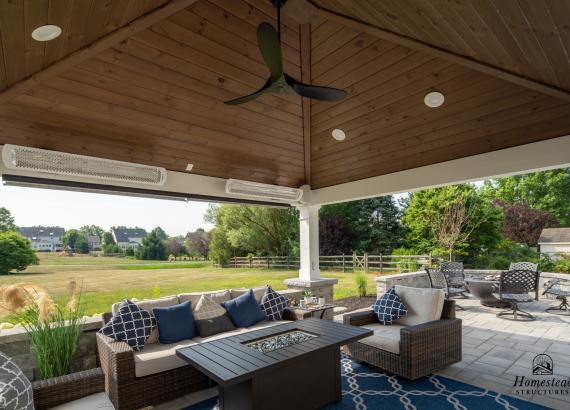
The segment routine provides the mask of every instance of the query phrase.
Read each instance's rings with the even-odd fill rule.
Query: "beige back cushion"
[[[207,295],[215,302],[220,304],[224,302],[228,301],[232,298],[229,290],[221,290],[223,291],[205,292],[195,292],[179,294],[178,297],[181,304],[187,301],[191,301],[192,309],[195,310],[198,303],[202,295]]]
[[[140,308],[149,312],[154,317],[152,309],[158,307],[167,307],[176,305],[180,303],[178,296],[170,296],[157,299],[147,299],[135,302]],[[145,344],[149,344],[158,343],[159,334],[158,332],[158,328],[155,326]],[[121,302],[119,302],[112,305],[112,312],[114,316],[118,310],[119,306]]]
[[[410,287],[395,285],[395,292],[400,298],[408,310],[408,314],[403,317],[398,319],[395,323],[407,326],[412,326],[440,319],[442,313],[445,296],[444,291],[440,289],[420,288]]]
[[[254,297],[258,303],[261,303],[261,301],[266,292],[267,286],[261,286],[263,287],[259,287],[253,288]],[[237,297],[249,291],[249,288],[238,288],[236,289],[231,289],[231,299],[235,299]]]

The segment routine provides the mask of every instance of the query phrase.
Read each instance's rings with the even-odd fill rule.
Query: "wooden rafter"
[[[432,55],[463,66],[510,82],[547,95],[565,100],[570,102],[570,92],[523,76],[501,68],[485,63],[470,58],[435,46],[376,26],[365,22],[358,19],[323,8],[315,3],[311,0],[306,1],[315,8],[319,16],[345,25],[352,28],[405,47]]]
[[[89,45],[73,53],[40,71],[16,83],[12,86],[0,93],[0,104],[7,102],[39,85],[49,79],[59,74],[102,52],[141,31],[177,12],[192,5],[198,0],[172,0],[140,17],[128,24],[112,32]]]

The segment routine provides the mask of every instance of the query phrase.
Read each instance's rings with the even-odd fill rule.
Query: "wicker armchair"
[[[400,352],[397,354],[358,342],[351,343],[343,347],[343,351],[355,359],[394,374],[413,380],[430,374],[439,369],[462,360],[462,327],[461,320],[455,318],[455,301],[445,299],[441,319],[414,326],[403,327],[400,331]],[[364,311],[345,314],[343,320],[345,324],[360,326],[378,323],[378,318],[371,309]]]
[[[118,342],[97,332],[97,342],[101,365],[105,378],[105,390],[116,410],[132,410],[168,401],[192,392],[208,388],[210,381],[206,376],[190,365],[142,377],[136,377],[133,350],[126,342]],[[110,319],[111,314],[104,314],[105,323]]]
[[[33,386],[34,406],[36,410],[41,410],[48,409],[94,394],[104,392],[104,376],[101,368],[95,368],[62,376],[33,382]]]

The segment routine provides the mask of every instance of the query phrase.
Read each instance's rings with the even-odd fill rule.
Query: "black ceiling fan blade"
[[[233,100],[225,101],[224,104],[231,105],[236,105],[251,101],[266,93],[270,92],[271,82],[272,81],[268,80],[263,87],[259,90],[251,94],[234,99]]]
[[[288,77],[287,81],[293,90],[298,94],[304,97],[315,99],[323,101],[329,101],[333,102],[342,100],[347,96],[347,92],[344,90],[328,87],[316,86],[308,85],[298,82],[290,77]]]
[[[267,23],[261,23],[257,29],[257,37],[258,45],[265,62],[269,69],[271,74],[270,77],[272,81],[276,81],[283,74],[283,70],[281,48],[277,32],[271,24]]]

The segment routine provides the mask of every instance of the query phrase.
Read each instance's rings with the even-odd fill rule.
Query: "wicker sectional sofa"
[[[388,326],[380,324],[376,315],[371,309],[364,310],[346,314],[343,319],[345,324],[365,327],[374,331],[374,335],[343,347],[343,351],[354,359],[371,365],[394,374],[413,380],[430,374],[448,365],[461,361],[462,355],[462,323],[460,319],[455,318],[455,301],[445,299],[442,290],[431,289],[411,288],[396,285],[396,292],[404,293],[408,299],[402,297],[403,302],[409,307],[407,301],[413,307],[420,315],[424,315],[430,308],[437,312],[430,320],[417,324],[412,324],[423,320],[411,316],[404,321]],[[420,294],[426,294],[431,293],[436,296],[434,303],[418,304],[421,298]],[[435,292],[442,292],[439,297]]]
[[[196,337],[190,340],[184,340],[174,344],[165,345],[157,343],[157,335],[151,335],[145,346],[140,352],[135,352],[126,342],[118,342],[99,333],[97,335],[97,342],[100,360],[105,377],[105,390],[111,401],[117,410],[130,410],[165,402],[195,391],[202,390],[210,385],[210,379],[178,357],[175,352],[177,348],[189,346],[239,333],[243,333],[287,322],[283,321],[265,321],[248,328],[242,328],[204,338]],[[144,310],[150,310],[154,307],[165,307],[192,300],[192,307],[196,305],[202,294],[208,294],[216,301],[221,303],[241,295],[246,289],[234,289],[211,292],[186,293],[164,298],[137,302]],[[260,301],[265,291],[265,287],[254,289],[254,296]],[[113,311],[102,315],[105,323],[111,319]],[[118,304],[114,304],[113,310],[117,309]]]

